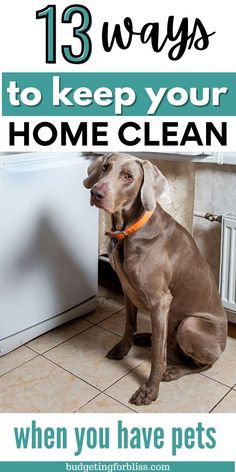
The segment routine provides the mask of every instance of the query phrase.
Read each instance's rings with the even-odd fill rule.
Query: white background
[[[199,154],[203,152],[217,152],[230,151],[234,152],[236,148],[236,117],[176,117],[172,116],[158,117],[84,117],[69,117],[68,119],[65,117],[27,117],[3,117],[1,124],[0,142],[3,150],[13,152],[14,150],[20,152],[32,151],[69,152],[77,150],[82,151],[97,151],[101,152],[118,150],[124,152],[129,152],[133,151],[140,152],[159,152],[163,151],[172,153],[177,152],[195,152]],[[203,142],[205,141],[206,122],[212,121],[217,129],[221,132],[221,122],[227,122],[227,136],[228,134],[227,147],[221,148],[217,140],[213,136],[211,148],[205,145],[199,147],[196,142],[190,142],[188,145],[180,147],[174,146],[151,146],[145,147],[144,142],[144,122],[150,122],[150,140],[162,140],[162,121],[167,122],[178,122],[178,128],[170,129],[177,132],[177,136],[170,137],[168,141],[176,141],[180,142],[189,121],[195,122]],[[69,121],[71,129],[74,134],[80,122],[88,122],[88,141],[87,146],[80,147],[81,139],[77,146],[72,146],[68,138],[66,146],[61,147],[60,134],[61,122]],[[43,121],[50,122],[57,128],[58,136],[55,142],[51,146],[43,147],[36,143],[33,137],[33,131],[34,127]],[[15,122],[15,131],[23,131],[24,127],[24,122],[30,122],[30,146],[24,147],[24,137],[15,137],[15,147],[9,145],[9,122]],[[94,146],[92,140],[92,122],[108,122],[108,127],[100,129],[107,131],[107,137],[99,137],[99,141],[108,141],[109,146]],[[126,146],[119,141],[118,132],[122,124],[130,121],[134,121],[142,128],[137,131],[131,127],[124,133],[125,138],[132,141],[138,136],[142,140],[135,146]],[[52,134],[50,130],[45,127],[39,134],[40,138],[46,141],[50,139]]]
[[[72,29],[70,25],[58,26],[57,46],[58,44],[57,65],[45,65],[45,20],[35,20],[35,11],[48,6],[47,0],[10,0],[1,2],[0,29],[1,46],[0,51],[0,66],[2,72],[120,72],[236,72],[235,47],[236,42],[235,13],[235,0],[226,0],[218,3],[212,0],[199,0],[195,2],[187,0],[146,0],[142,3],[135,0],[120,0],[116,2],[109,0],[87,0],[83,2],[91,11],[93,23],[90,32],[93,47],[92,56],[84,65],[73,65],[65,62],[60,53],[60,44],[70,44]],[[13,426],[28,426],[33,418],[42,426],[66,426],[71,429],[75,426],[109,426],[114,429],[118,419],[122,418],[126,425],[149,427],[161,426],[170,431],[172,426],[196,426],[200,420],[206,426],[215,426],[217,430],[217,446],[214,450],[184,449],[178,454],[176,460],[207,460],[212,461],[235,460],[235,423],[236,415],[169,415],[150,414],[136,415],[35,415],[20,415],[2,414],[0,426],[0,460],[71,460],[146,460],[165,461],[173,459],[170,452],[171,442],[167,434],[165,448],[158,451],[151,449],[117,451],[114,443],[110,451],[89,451],[89,457],[86,450],[78,459],[73,455],[75,447],[69,446],[68,451],[40,450],[17,451],[14,443]],[[197,17],[201,19],[208,32],[217,31],[210,39],[210,45],[207,50],[200,52],[193,49],[186,52],[181,60],[173,62],[168,59],[166,47],[160,54],[154,53],[149,44],[141,45],[137,36],[128,51],[122,51],[116,47],[109,53],[104,52],[101,43],[101,29],[104,21],[109,21],[111,25],[120,22],[127,16],[131,17],[136,30],[140,30],[145,22],[160,22],[161,37],[165,38],[168,15],[174,15],[177,21],[186,16],[193,20]],[[7,119],[1,119],[0,151],[13,150],[7,148]],[[65,7],[76,2],[54,0],[60,15]],[[235,125],[233,117],[230,132],[235,140]],[[118,148],[118,143],[112,137],[110,146],[114,149]],[[232,138],[229,150],[234,150],[234,142]],[[27,121],[27,117],[19,118],[20,122]],[[13,151],[23,150],[20,146]],[[59,150],[55,145],[52,150]],[[115,431],[112,439],[115,441]],[[24,150],[30,151],[32,147]],[[107,120],[103,116],[102,121]]]
[[[1,460],[30,461],[136,461],[235,461],[235,436],[234,431],[236,415],[206,414],[143,414],[42,414],[16,414],[1,415],[0,438]],[[36,425],[42,428],[52,427],[57,428],[66,427],[68,431],[68,445],[67,450],[59,449],[37,449],[17,450],[14,435],[14,427],[30,426],[32,420],[36,420]],[[117,449],[117,424],[118,420],[122,420],[122,425],[127,427],[129,431],[134,427],[145,428],[163,428],[165,432],[165,442],[163,449],[157,449],[152,446],[148,449],[143,446],[139,449]],[[172,428],[182,427],[184,429],[189,427],[196,428],[200,421],[205,428],[212,427],[216,428],[216,447],[212,449],[201,449],[197,446],[191,449],[187,449],[183,446],[178,452],[176,456],[172,456]],[[85,444],[80,455],[75,457],[74,453],[77,449],[74,432],[74,428],[83,428],[110,427],[110,449],[88,449]]]
[[[85,6],[90,10],[92,17],[92,26],[89,33],[91,37],[93,49],[91,58],[85,63],[81,65],[73,65],[65,62],[60,53],[60,44],[71,44],[72,26],[58,23],[57,41],[58,51],[57,65],[45,65],[45,20],[41,19],[35,20],[35,12],[51,4],[56,4],[59,19],[64,8],[76,2],[68,0],[57,0],[50,2],[46,0],[8,0],[1,3],[0,28],[1,41],[0,56],[1,69],[6,72],[15,71],[45,71],[52,72],[57,71],[80,72],[84,71],[99,72],[109,71],[114,72],[211,72],[236,72],[235,49],[236,32],[235,27],[235,0],[224,0],[224,2],[215,2],[211,0],[199,0],[195,2],[187,0],[146,0],[142,3],[135,0],[120,0],[116,2],[108,0],[89,0],[77,2]],[[199,51],[192,49],[186,52],[182,59],[178,61],[170,61],[167,56],[167,47],[160,53],[153,52],[150,44],[142,45],[138,37],[134,37],[132,45],[128,50],[122,51],[116,47],[109,54],[104,51],[101,44],[101,34],[103,22],[108,21],[111,26],[117,23],[123,23],[124,17],[131,17],[135,30],[139,31],[146,22],[160,22],[160,39],[164,40],[166,33],[167,17],[174,14],[177,29],[183,17],[188,17],[190,26],[193,27],[194,20],[197,16],[202,22],[209,33],[216,31],[216,34],[210,37],[210,46],[204,51]],[[79,16],[74,15],[73,25],[78,26]],[[78,40],[74,39],[74,46]]]
[[[80,25],[80,15],[74,14],[72,25],[61,24],[60,19],[64,9],[75,2],[68,0],[56,0],[49,4],[55,4],[57,8],[57,61],[55,65],[45,63],[45,19],[36,19],[36,11],[45,8],[49,3],[45,0],[9,0],[1,4],[0,27],[1,46],[0,51],[0,67],[3,72],[78,72],[78,88],[79,86],[79,72],[205,72],[236,72],[235,50],[236,36],[234,6],[234,0],[227,0],[217,3],[212,0],[200,0],[193,2],[186,0],[166,0],[162,2],[155,0],[147,0],[141,3],[134,0],[120,0],[116,2],[108,0],[101,0],[97,1],[89,0],[79,2],[90,10],[92,18],[92,26],[89,32],[92,42],[92,54],[88,61],[80,65],[73,65],[64,60],[61,53],[61,45],[71,44],[75,53],[79,43],[78,39],[72,39],[73,27]],[[171,61],[168,57],[168,50],[174,44],[168,42],[161,53],[155,53],[152,49],[151,44],[141,44],[138,35],[133,38],[132,44],[128,50],[122,51],[115,45],[110,53],[106,53],[102,46],[101,38],[102,26],[105,21],[109,22],[112,31],[116,23],[122,24],[125,17],[131,17],[135,31],[140,31],[144,24],[150,22],[160,22],[160,42],[162,43],[166,35],[167,20],[172,14],[175,18],[175,31],[177,31],[183,17],[189,17],[189,33],[192,32],[195,18],[200,18],[208,33],[215,31],[214,35],[209,38],[210,44],[206,51],[187,50],[182,58],[177,61]],[[17,119],[0,118],[0,151],[34,151],[47,149],[39,146],[32,140],[30,146],[26,149],[18,139],[14,150],[9,145],[9,121],[38,123],[42,120],[34,118],[21,117]],[[119,149],[123,152],[129,150],[117,140],[116,129],[121,121],[119,116],[115,122],[110,118],[103,117],[100,121],[109,121],[111,124],[109,145],[106,150]],[[228,145],[224,150],[233,152],[236,148],[235,119],[231,117],[228,121]],[[206,149],[201,146],[200,151],[223,151],[217,142]],[[189,143],[182,151],[198,151],[197,145]],[[53,151],[65,151],[58,141],[49,149]],[[213,117],[205,117],[201,122],[201,127],[205,121],[211,121],[216,125],[219,120]],[[145,151],[144,142],[132,149],[138,151]],[[154,151],[176,151],[172,148],[160,147]],[[87,146],[80,150],[92,150],[90,141]],[[180,121],[181,126],[189,120],[182,117]],[[165,117],[163,121],[177,121],[170,118]],[[60,120],[53,118],[47,121],[59,122]],[[69,123],[75,122],[74,118],[68,118]],[[68,146],[68,150],[76,149]],[[86,120],[93,121],[92,117]]]

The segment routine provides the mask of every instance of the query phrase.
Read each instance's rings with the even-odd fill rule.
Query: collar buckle
[[[154,213],[155,209],[150,211],[146,211],[143,216],[139,219],[132,225],[128,227],[121,231],[111,230],[110,232],[106,232],[105,235],[109,236],[112,239],[120,239],[118,240],[129,238],[127,237],[137,231],[145,225]]]

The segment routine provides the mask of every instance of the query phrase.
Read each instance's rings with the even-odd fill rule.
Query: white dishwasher
[[[77,153],[46,154],[40,153],[0,156],[0,355],[5,354],[33,338],[61,324],[95,309],[97,285],[98,242],[98,212],[89,206],[89,193],[83,186],[83,182],[89,162]]]

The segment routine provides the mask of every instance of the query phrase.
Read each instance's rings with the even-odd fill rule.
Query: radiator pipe
[[[221,223],[222,221],[222,215],[218,215],[211,213],[208,212],[204,213],[196,211],[194,212],[194,216],[199,217],[205,219],[206,219],[211,222],[216,222]]]

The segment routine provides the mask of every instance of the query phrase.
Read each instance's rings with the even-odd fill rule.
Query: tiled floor
[[[137,407],[128,403],[130,396],[147,377],[150,366],[150,352],[145,348],[133,347],[127,357],[121,361],[110,361],[105,356],[106,352],[118,341],[123,330],[124,320],[124,304],[122,295],[113,294],[102,287],[100,292],[96,311],[41,336],[0,359],[0,412],[122,412],[126,413],[149,412],[236,412],[236,339],[228,337],[227,349],[219,361],[209,370],[201,374],[194,374],[169,383],[161,383],[159,398],[149,406]],[[139,321],[139,330],[150,331],[149,318],[143,315]]]

